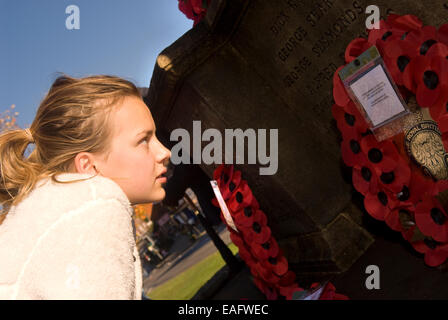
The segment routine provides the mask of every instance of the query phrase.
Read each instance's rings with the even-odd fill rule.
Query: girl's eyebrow
[[[144,130],[137,134],[136,136],[138,136],[144,133],[149,135],[150,134],[154,133],[153,132],[153,130],[147,130],[149,129],[145,130]]]

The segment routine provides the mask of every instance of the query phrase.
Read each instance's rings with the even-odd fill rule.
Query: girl
[[[133,232],[132,217],[132,205],[163,200],[165,193],[163,186],[171,152],[157,140],[154,121],[137,88],[131,82],[112,76],[92,76],[79,79],[61,75],[55,81],[39,106],[35,119],[29,129],[8,131],[0,135],[0,200],[3,210],[0,221],[0,299],[141,299],[142,285],[142,270]],[[35,148],[27,159],[23,155],[29,143],[35,143]]]

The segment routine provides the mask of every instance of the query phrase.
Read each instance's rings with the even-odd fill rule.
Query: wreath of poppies
[[[345,164],[352,168],[352,180],[354,188],[364,196],[364,208],[375,219],[384,221],[392,229],[402,233],[403,237],[419,252],[424,254],[424,262],[430,266],[437,266],[445,262],[448,256],[448,225],[447,212],[440,200],[441,193],[448,189],[448,181],[444,180],[437,181],[426,175],[422,171],[407,154],[404,147],[404,137],[403,133],[380,142],[375,139],[366,122],[349,96],[338,74],[345,65],[337,69],[333,78],[333,94],[335,103],[332,108],[332,112],[342,136],[341,148],[342,158]],[[448,146],[448,24],[442,25],[438,30],[432,26],[424,26],[417,17],[410,15],[389,15],[385,21],[381,20],[379,29],[368,30],[368,39],[358,38],[350,42],[345,51],[345,60],[348,64],[371,46],[377,47],[392,77],[405,100],[414,96],[418,105],[422,108],[427,108],[440,129],[445,150]]]
[[[248,185],[247,181],[242,179],[241,171],[234,170],[234,166],[221,165],[214,171],[213,178],[217,183],[234,222],[237,231],[227,225],[232,242],[238,247],[240,257],[250,269],[254,282],[258,289],[264,293],[269,300],[275,300],[281,297],[291,301],[294,292],[303,291],[297,283],[295,273],[289,269],[287,260],[278,245],[267,223],[267,216],[260,208],[259,204]],[[333,300],[348,299],[343,295],[337,294],[333,285],[328,282],[319,300]],[[212,199],[212,203],[219,208],[219,204],[216,199]],[[223,222],[227,223],[221,210],[221,218]],[[314,283],[311,288],[315,287],[319,283]]]

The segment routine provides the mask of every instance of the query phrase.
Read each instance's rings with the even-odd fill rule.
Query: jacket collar
[[[93,177],[95,175],[84,173],[78,173],[66,172],[55,175],[57,181],[72,181],[80,179],[85,179]],[[117,186],[116,190],[119,191],[118,200],[126,207],[128,211],[131,216],[133,215],[133,211],[132,206],[123,190],[121,188],[116,182],[111,179],[104,177],[98,174],[97,177],[111,181],[111,182]],[[52,178],[48,177],[40,182],[38,185],[52,182],[51,179]]]
[[[77,173],[65,172],[67,173],[63,173],[56,175],[56,179],[60,181],[71,181],[80,179],[84,179],[89,178],[93,176],[92,174],[82,173]]]

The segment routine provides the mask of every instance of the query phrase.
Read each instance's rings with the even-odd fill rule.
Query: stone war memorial
[[[251,0],[212,0],[205,19],[160,53],[153,71],[150,87],[144,98],[154,116],[159,136],[171,146],[175,144],[170,138],[170,133],[179,128],[186,129],[193,138],[195,121],[200,121],[201,130],[216,129],[224,135],[225,129],[267,129],[278,129],[278,168],[275,174],[261,175],[259,170],[264,165],[234,162],[235,168],[240,170],[267,217],[269,226],[291,267],[300,279],[317,280],[346,271],[369,247],[375,240],[363,224],[363,210],[352,201],[354,191],[341,160],[340,136],[331,112],[333,101],[333,75],[339,66],[343,65],[345,49],[354,38],[366,36],[366,7],[373,3],[362,0],[285,0],[273,1]],[[377,0],[374,4],[380,8],[381,19],[390,13],[417,15],[423,22],[437,27],[442,24],[448,13],[447,5],[442,1],[429,1]],[[218,164],[207,164],[202,161],[199,165],[211,180]],[[202,148],[208,144],[202,141]]]

